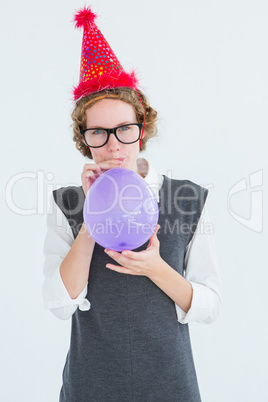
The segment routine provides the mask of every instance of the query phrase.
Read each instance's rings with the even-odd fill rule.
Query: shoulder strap
[[[82,186],[78,187],[79,186],[70,186],[68,187],[63,187],[59,189],[53,191],[53,196],[56,203],[63,213],[67,219],[72,230],[75,239],[79,232],[81,227],[83,223],[83,208],[85,196]]]
[[[160,197],[163,204],[159,206],[165,214],[166,213],[170,220],[174,220],[179,219],[180,225],[180,231],[185,239],[186,246],[190,242],[192,238],[200,218],[209,190],[189,180],[185,180],[171,179],[164,175],[164,182],[162,187],[160,190]]]

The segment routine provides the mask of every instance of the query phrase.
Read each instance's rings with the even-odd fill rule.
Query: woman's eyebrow
[[[121,126],[125,124],[130,124],[135,123],[137,122],[126,121],[124,122],[119,123],[114,127],[118,127]],[[96,125],[87,127],[88,129],[95,128],[101,128],[105,129],[110,128],[112,127],[104,127],[99,125]]]

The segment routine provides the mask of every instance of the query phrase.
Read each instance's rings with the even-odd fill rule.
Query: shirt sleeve
[[[74,299],[71,298],[62,280],[60,273],[60,266],[65,257],[68,253],[74,241],[74,237],[67,219],[55,202],[52,194],[49,209],[47,216],[47,231],[44,243],[44,247],[43,251],[45,259],[43,271],[44,273],[45,279],[42,290],[43,296],[44,307],[48,309],[57,317],[63,320],[67,319],[74,313],[78,306],[81,311],[90,310],[90,302],[86,299],[88,283],[78,297]]]
[[[178,320],[182,325],[193,321],[206,324],[212,323],[218,316],[222,306],[222,297],[221,290],[222,286],[218,268],[213,230],[213,226],[210,221],[206,204],[205,204],[193,237],[187,247],[184,263],[185,277],[192,285],[193,293],[191,306],[186,314],[177,304],[175,304]]]

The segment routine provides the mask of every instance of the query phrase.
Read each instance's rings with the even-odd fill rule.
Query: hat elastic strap
[[[141,99],[139,94],[137,90],[136,88],[136,90],[137,94],[139,98],[144,111],[144,122],[143,126],[140,140],[140,144],[139,146],[141,149],[141,145],[144,132],[146,119],[146,115],[145,111],[144,106]]]

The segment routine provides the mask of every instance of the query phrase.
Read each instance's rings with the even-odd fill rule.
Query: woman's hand
[[[146,276],[151,279],[156,276],[157,272],[161,268],[163,261],[160,256],[159,251],[160,243],[157,237],[157,232],[160,227],[158,224],[155,230],[149,241],[148,247],[144,250],[139,252],[135,252],[126,250],[121,253],[111,250],[105,249],[105,252],[113,259],[120,264],[120,266],[111,264],[107,264],[106,267],[110,269],[120,273],[124,273],[132,275],[139,275]]]
[[[82,185],[85,195],[86,196],[89,189],[93,183],[103,172],[112,168],[119,167],[122,163],[123,162],[114,158],[112,159],[106,160],[101,162],[97,164],[85,164],[81,176]]]

